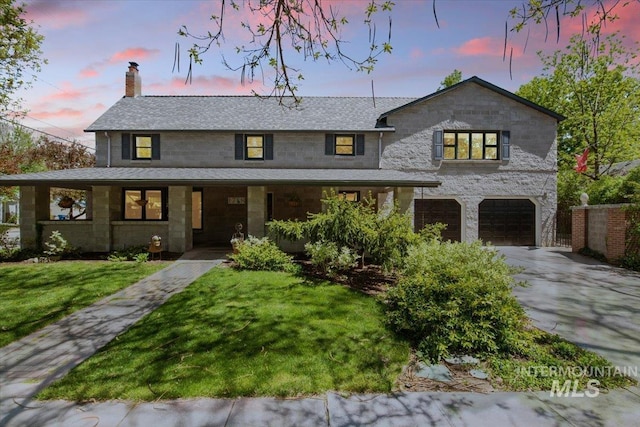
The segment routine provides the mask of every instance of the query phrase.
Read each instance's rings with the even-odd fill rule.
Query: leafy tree
[[[617,162],[637,158],[640,154],[640,148],[637,143],[640,136],[640,82],[638,78],[639,65],[635,60],[638,51],[625,48],[618,35],[614,34],[603,40],[597,40],[579,35],[573,36],[567,49],[548,56],[539,54],[545,67],[543,75],[522,86],[517,93],[521,96],[560,113],[568,118],[559,124],[559,138],[558,151],[560,169],[570,169],[575,163],[575,155],[589,149],[588,171],[584,175],[597,181]]]
[[[594,15],[585,30],[599,37],[601,30],[607,23],[615,21],[618,17],[616,12],[634,1],[640,2],[640,0],[630,0],[622,2],[619,1],[592,0],[525,0],[521,6],[512,8],[509,12],[510,17],[516,21],[511,30],[518,32],[522,30],[532,23],[537,24],[544,23],[548,36],[550,29],[550,18],[552,29],[556,36],[556,40],[560,40],[561,18],[569,17],[574,18],[579,16],[584,13],[589,6],[594,7]]]
[[[0,174],[7,175],[42,171],[47,170],[57,170],[90,167],[95,164],[95,156],[89,152],[88,148],[79,144],[55,141],[45,137],[37,139],[28,131],[18,125],[10,126],[4,123],[0,128]],[[64,189],[52,189],[52,197],[59,199],[65,196],[69,196],[75,200],[82,200],[85,196],[83,191]],[[0,187],[0,199],[15,199],[17,195],[17,187]]]
[[[23,16],[25,11],[23,5],[18,5],[12,0],[0,0],[0,118],[6,115],[7,111],[20,109],[20,100],[11,99],[17,90],[30,84],[30,80],[24,75],[40,71],[40,65],[45,61],[41,59],[42,54],[40,47],[44,37],[40,35],[31,27],[31,22],[26,21]]]
[[[33,172],[38,170],[31,162],[31,151],[35,148],[36,144],[33,140],[31,134],[18,126],[10,126],[6,123],[0,123],[0,174],[4,174],[9,175],[29,172]],[[0,187],[0,200],[6,199],[13,200],[17,193],[17,188],[11,187]]]
[[[450,74],[444,78],[444,79],[440,84],[438,90],[444,89],[454,85],[461,82],[462,80],[462,72],[456,69],[454,69],[454,71]]]

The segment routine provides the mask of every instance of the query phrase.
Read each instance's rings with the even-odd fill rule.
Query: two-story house
[[[95,133],[97,165],[91,168],[0,177],[0,185],[20,185],[21,239],[26,247],[57,229],[75,246],[88,251],[106,251],[147,243],[152,235],[160,235],[167,250],[184,253],[195,245],[228,246],[236,223],[243,223],[245,233],[264,236],[266,223],[272,219],[305,218],[307,213],[320,211],[323,194],[332,190],[354,201],[371,194],[380,206],[394,201],[413,216],[416,229],[434,221],[447,223],[445,239],[469,241],[479,238],[497,245],[548,245],[553,243],[556,202],[556,127],[562,116],[475,77],[422,98],[304,97],[298,109],[282,108],[277,100],[246,96],[143,96],[138,66],[132,62],[125,76],[125,95],[86,129]],[[49,187],[79,188],[87,191],[87,219],[82,221],[52,221],[49,212]]]

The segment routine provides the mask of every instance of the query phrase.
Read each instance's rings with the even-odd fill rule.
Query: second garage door
[[[479,238],[485,242],[490,242],[494,245],[515,246],[531,246],[535,245],[535,206],[531,201],[522,199],[485,199],[480,203],[479,210]]]

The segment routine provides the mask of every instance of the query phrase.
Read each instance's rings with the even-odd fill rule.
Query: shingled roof
[[[415,98],[381,98],[361,97],[303,97],[300,105],[294,109],[281,106],[277,98],[261,98],[253,96],[140,96],[122,98],[86,129],[87,132],[116,131],[233,131],[241,130],[246,131],[358,131],[383,130],[376,127],[377,119],[385,112],[399,107],[415,100]]]
[[[87,168],[39,172],[26,174],[0,176],[0,186],[20,185],[38,185],[45,183],[54,186],[68,188],[88,188],[92,185],[261,185],[290,185],[294,184],[315,185],[393,186],[406,187],[432,187],[441,185],[433,173],[408,172],[388,169],[302,169],[252,168],[175,168],[94,167]]]

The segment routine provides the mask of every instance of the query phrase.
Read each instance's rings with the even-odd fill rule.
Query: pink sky
[[[170,0],[156,1],[130,0],[126,1],[26,0],[29,17],[45,37],[43,52],[48,61],[31,89],[21,95],[29,112],[24,124],[59,136],[92,145],[93,135],[82,132],[124,94],[124,76],[129,60],[140,63],[143,95],[249,95],[252,89],[263,92],[260,78],[249,85],[241,85],[239,72],[226,69],[222,64],[222,53],[233,66],[241,64],[241,57],[235,55],[235,46],[247,42],[247,34],[240,26],[240,22],[260,22],[263,18],[258,15],[248,16],[246,10],[235,12],[228,6],[224,32],[226,41],[222,49],[213,49],[204,56],[204,65],[195,65],[193,83],[184,85],[188,61],[183,54],[180,74],[172,71],[175,45],[179,41],[184,54],[191,43],[176,34],[183,23],[198,34],[214,29],[207,17],[218,13],[219,1]],[[504,29],[509,9],[522,3],[518,0],[441,0],[436,3],[440,28],[435,25],[431,1],[397,0],[392,13],[392,55],[381,55],[372,74],[351,71],[342,64],[306,61],[291,57],[292,65],[301,68],[304,78],[299,90],[300,96],[370,96],[372,79],[376,96],[420,97],[434,92],[446,75],[459,68],[465,79],[475,75],[513,92],[542,71],[536,52],[540,50],[550,53],[564,47],[572,31],[580,31],[580,19],[563,23],[560,43],[556,43],[554,32],[544,43],[544,26],[532,26],[527,48],[523,53],[526,34],[509,34],[509,50],[513,48],[512,79],[507,61],[503,63]],[[363,25],[365,0],[332,1],[326,2],[348,18],[349,24],[343,31],[347,51],[356,55],[368,44],[367,28]],[[640,40],[640,2],[633,2],[622,11],[620,20],[607,28],[607,33],[619,29],[625,34],[629,43]],[[379,13],[376,18],[378,34],[381,42],[389,28],[387,14]]]

